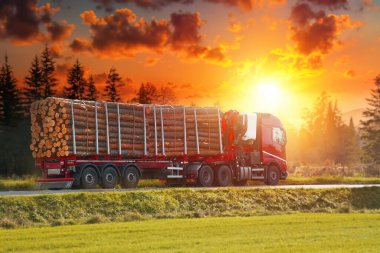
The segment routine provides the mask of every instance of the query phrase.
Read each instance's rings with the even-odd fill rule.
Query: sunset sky
[[[179,0],[101,0],[73,1],[0,0],[0,55],[7,55],[21,86],[33,57],[41,52],[46,42],[51,47],[56,57],[57,75],[63,88],[66,83],[67,70],[77,58],[85,66],[86,74],[93,73],[98,89],[103,89],[106,74],[111,67],[115,67],[125,80],[126,86],[123,92],[125,101],[131,97],[141,82],[151,82],[158,86],[170,84],[175,91],[180,104],[194,104],[202,106],[218,104],[223,110],[236,109],[243,111],[271,112],[278,115],[285,121],[297,124],[304,108],[310,107],[315,98],[324,90],[338,101],[343,112],[365,107],[365,98],[373,84],[373,79],[380,71],[380,1],[374,0]]]

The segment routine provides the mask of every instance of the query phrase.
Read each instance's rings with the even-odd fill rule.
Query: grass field
[[[192,219],[166,219],[132,222],[124,222],[100,224],[6,230],[0,230],[0,252],[379,252],[380,246],[380,216],[375,214],[293,214],[287,215],[244,217],[228,217]]]

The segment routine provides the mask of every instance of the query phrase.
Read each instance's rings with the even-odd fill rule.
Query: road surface
[[[0,196],[36,196],[50,194],[65,194],[72,193],[95,192],[119,192],[138,191],[157,190],[174,189],[172,188],[158,188],[148,188],[126,189],[93,189],[89,190],[83,189],[73,189],[51,190],[45,190],[23,191],[0,191]],[[353,188],[376,187],[380,187],[380,184],[334,184],[336,185],[330,184],[332,185],[291,185],[269,186],[250,186],[236,187],[234,188],[255,189],[265,189],[269,188],[276,189],[322,189],[345,188]],[[204,188],[196,187],[181,187],[181,189],[206,190],[216,190],[221,188],[219,187]]]

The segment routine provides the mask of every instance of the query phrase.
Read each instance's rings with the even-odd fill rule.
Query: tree
[[[5,56],[5,63],[2,65],[0,75],[0,101],[1,105],[0,106],[1,109],[0,114],[0,118],[1,122],[5,125],[10,125],[13,121],[13,120],[18,118],[21,114],[20,99],[20,94],[17,88],[17,81],[14,76],[12,69],[8,62],[8,58],[9,57]]]
[[[121,76],[119,75],[114,67],[113,66],[110,70],[110,71],[107,78],[106,83],[107,84],[104,91],[104,95],[107,99],[109,101],[113,102],[117,102],[121,101],[120,92],[119,93],[119,88],[121,88],[125,85],[122,80]]]
[[[365,155],[368,160],[380,165],[380,74],[374,79],[375,88],[371,89],[370,96],[367,100],[368,106],[363,113],[363,117],[366,119],[360,121],[361,126],[360,129],[362,132],[361,137],[364,143],[363,148]]]
[[[98,92],[92,75],[90,75],[88,80],[87,83],[87,90],[86,99],[89,100],[96,101],[98,98]]]
[[[156,103],[159,104],[173,104],[175,103],[177,98],[176,97],[174,90],[170,87],[170,84],[169,84],[165,86],[164,85],[158,90],[157,95]]]
[[[153,84],[148,82],[147,84],[142,83],[136,95],[132,100],[134,102],[136,102],[142,104],[151,104],[157,102],[158,97],[158,93],[156,88]]]
[[[56,89],[55,89],[58,84],[57,80],[54,76],[55,67],[55,63],[53,59],[47,46],[48,45],[46,45],[44,50],[41,55],[41,73],[42,77],[43,93],[43,98],[44,98],[56,95]]]
[[[37,55],[36,55],[33,60],[30,67],[28,75],[25,77],[25,81],[26,87],[24,91],[24,95],[26,100],[26,104],[29,105],[33,102],[41,99],[44,97],[44,93],[42,79],[42,68],[41,70],[39,59]]]
[[[67,98],[72,99],[85,99],[85,95],[86,81],[84,78],[84,71],[82,65],[80,64],[78,58],[73,66],[69,71],[67,78],[67,82],[69,85],[68,87],[64,87],[64,93]]]

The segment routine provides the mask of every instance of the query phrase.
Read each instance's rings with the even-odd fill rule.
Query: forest
[[[354,125],[353,118],[348,122],[344,122],[337,102],[326,92],[321,93],[315,100],[313,107],[306,112],[300,127],[286,126],[288,144],[287,145],[287,153],[290,173],[301,174],[302,176],[329,175],[351,176],[357,174],[364,176],[380,176],[380,74],[374,80],[374,85],[367,98],[367,105],[359,125]],[[17,80],[6,55],[0,71],[0,175],[4,176],[37,174],[33,167],[33,161],[29,147],[31,139],[30,128],[30,116],[29,109],[32,102],[54,96],[75,99],[95,100],[100,99],[107,101],[116,102],[122,101],[121,92],[126,86],[123,79],[114,67],[110,68],[106,81],[106,85],[103,90],[99,90],[92,75],[85,76],[84,66],[77,60],[69,70],[67,74],[67,84],[62,90],[58,90],[58,80],[56,76],[56,63],[47,45],[44,50],[32,59],[28,73],[23,80]],[[123,102],[130,102],[146,104],[176,104],[177,100],[174,92],[169,85],[159,86],[149,83],[142,83],[131,99]]]

